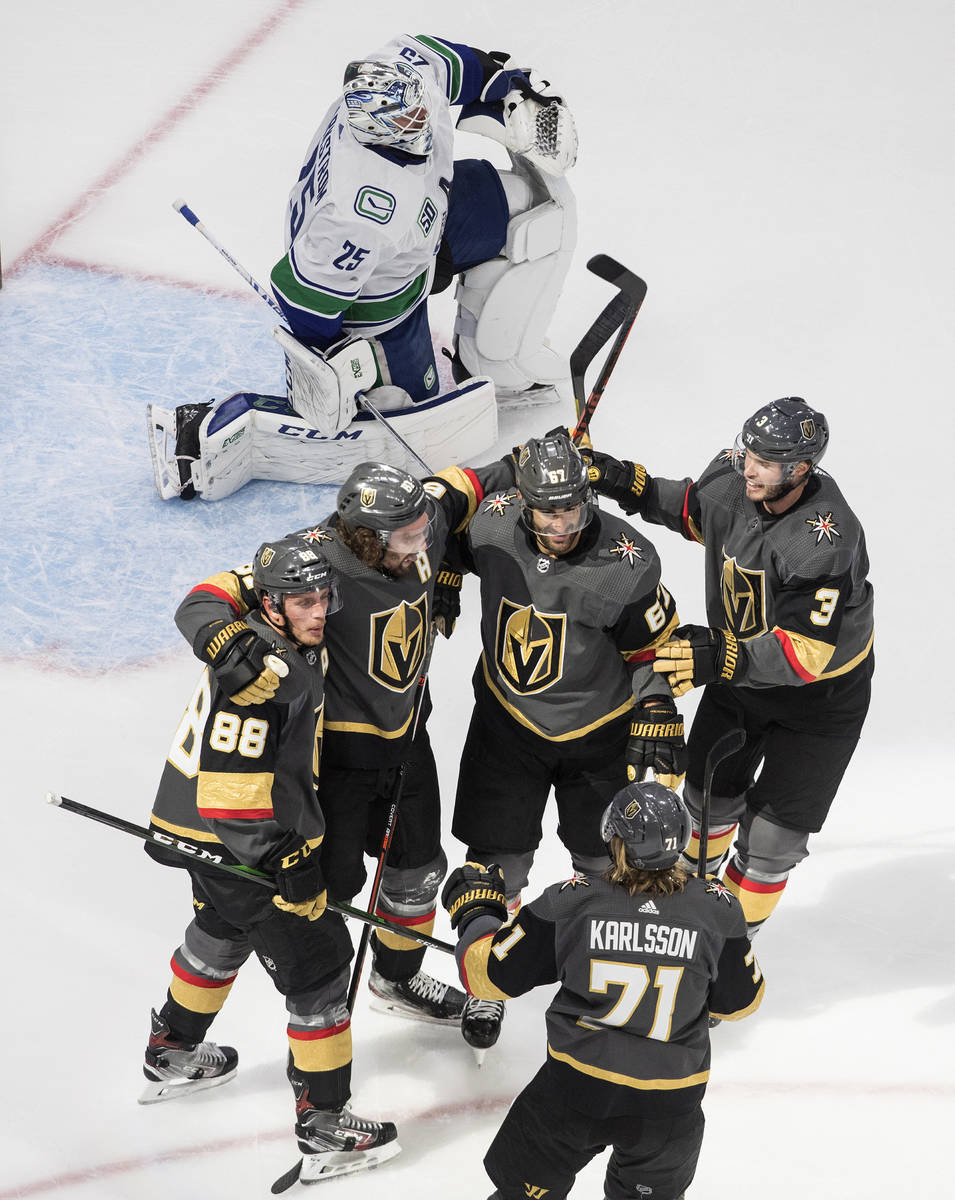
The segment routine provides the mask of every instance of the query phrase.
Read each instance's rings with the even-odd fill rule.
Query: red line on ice
[[[12,276],[27,263],[44,257],[60,235],[82,217],[171,131],[217,88],[226,81],[238,66],[265,41],[303,4],[306,0],[283,0],[276,10],[231,51],[195,86],[156,123],[151,130],[132,147],[95,182],[14,261],[7,273]]]

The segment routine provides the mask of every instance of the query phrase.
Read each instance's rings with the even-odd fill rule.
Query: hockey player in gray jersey
[[[667,682],[650,668],[654,649],[667,640],[679,623],[674,601],[660,579],[660,562],[652,545],[625,521],[602,514],[593,503],[585,465],[565,430],[528,441],[518,452],[515,489],[486,498],[468,527],[463,548],[466,565],[481,578],[483,652],[474,675],[475,704],[460,766],[453,826],[470,859],[501,864],[510,906],[516,908],[541,837],[543,811],[553,787],[559,815],[559,835],[578,869],[587,870],[606,856],[597,832],[598,816],[617,789],[650,769],[662,780],[677,787],[685,769],[683,727]]]
[[[709,1015],[735,1021],[752,1013],[761,1003],[764,986],[739,903],[720,882],[688,877],[678,860],[690,837],[691,819],[683,802],[671,789],[650,781],[629,784],[614,796],[599,822],[599,834],[610,854],[603,867],[551,886],[505,926],[504,886],[499,867],[468,863],[450,874],[441,897],[459,938],[456,953],[462,980],[475,995],[501,1001],[558,981],[560,987],[547,1010],[547,1056],[544,1066],[514,1101],[483,1162],[496,1189],[490,1200],[526,1200],[527,1196],[567,1197],[578,1171],[608,1146],[612,1147],[604,1184],[607,1200],[628,1200],[636,1195],[679,1200],[693,1179],[703,1135],[702,1101],[710,1071]]]
[[[448,865],[442,848],[437,773],[425,721],[431,703],[426,695],[416,738],[410,742],[414,704],[431,637],[434,593],[443,550],[451,530],[462,530],[487,491],[507,487],[514,477],[508,460],[473,469],[450,468],[422,482],[385,464],[360,464],[339,491],[336,512],[298,535],[326,556],[338,572],[342,604],[325,630],[330,659],[326,688],[321,800],[327,828],[320,857],[330,896],[337,901],[351,901],[365,882],[364,854],[378,855],[388,810],[404,760],[401,802],[378,898],[378,913],[414,932],[432,933],[438,891]],[[256,600],[247,568],[214,575],[193,589],[181,603],[176,618],[179,629],[235,701],[254,705],[274,695],[281,697],[287,684],[268,666],[268,647],[243,619]],[[422,971],[424,948],[416,941],[377,929],[371,940],[374,962],[369,982],[375,1006],[403,1016],[461,1027],[466,1039],[482,1027],[482,1016],[461,992]]]
[[[785,398],[764,406],[746,421],[733,449],[721,451],[696,481],[650,477],[643,466],[591,450],[593,486],[652,523],[664,525],[705,546],[706,606],[709,626],[683,626],[671,643],[658,649],[654,670],[662,672],[678,696],[696,685],[705,687],[691,730],[685,796],[699,830],[705,760],[710,747],[729,729],[742,726],[747,736],[744,747],[716,769],[706,855],[708,870],[715,872],[737,839],[724,881],[740,898],[752,934],[774,910],[793,867],[807,855],[809,836],[821,829],[860,736],[869,703],[873,658],[873,596],[863,528],[832,478],[817,466],[830,440],[826,418],[799,398]],[[699,855],[699,837],[695,834],[690,858]]]
[[[283,680],[283,695],[250,708],[235,703],[207,667],[176,731],[155,801],[151,829],[213,851],[222,862],[253,867],[275,876],[277,893],[273,898],[251,883],[189,863],[195,915],[171,961],[172,977],[164,1006],[154,1014],[143,1067],[148,1082],[141,1103],[169,1100],[229,1081],[237,1070],[236,1050],[203,1040],[246,959],[254,952],[287,1002],[290,1080],[295,1094],[296,1135],[303,1154],[302,1179],[325,1178],[377,1165],[398,1153],[395,1126],[354,1116],[350,1110],[351,1034],[347,998],[351,944],[341,916],[326,910],[326,888],[319,862],[325,824],[317,796],[327,653],[323,643],[326,617],[338,606],[337,573],[323,554],[301,538],[290,537],[262,545],[254,558],[251,583],[257,604],[242,623],[261,641],[270,670]],[[168,865],[181,866],[184,859],[150,843],[146,851]]]

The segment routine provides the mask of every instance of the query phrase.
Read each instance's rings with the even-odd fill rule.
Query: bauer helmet
[[[813,409],[800,397],[790,397],[777,400],[761,408],[745,422],[735,444],[733,458],[734,467],[741,474],[744,469],[746,452],[750,451],[761,459],[784,466],[784,478],[791,476],[797,464],[806,460],[814,467],[826,452],[829,436],[828,425],[825,416]]]
[[[690,814],[684,802],[674,791],[655,781],[632,782],[616,794],[603,813],[600,826],[600,837],[608,845],[615,835],[625,842],[627,862],[636,867],[649,870],[662,870],[674,866],[690,840],[692,825]]]
[[[357,465],[338,492],[337,511],[343,524],[350,528],[364,527],[375,531],[382,545],[389,545],[392,534],[414,522],[425,513],[428,518],[424,548],[431,544],[433,533],[433,502],[419,480],[401,469],[381,463],[368,462]]]
[[[363,61],[349,62],[344,75],[343,97],[348,123],[355,137],[361,144],[373,146],[391,146],[413,155],[425,157],[430,154],[433,141],[430,114],[426,102],[424,81],[420,74],[405,62]]]
[[[253,587],[260,602],[267,596],[277,611],[284,612],[284,597],[330,589],[327,613],[337,611],[340,606],[336,570],[325,556],[313,548],[301,537],[293,535],[261,545],[255,555],[252,569]]]
[[[520,448],[515,473],[515,482],[521,496],[521,508],[525,523],[533,532],[539,532],[529,514],[529,510],[551,513],[579,508],[579,518],[575,528],[564,528],[562,532],[571,533],[583,529],[592,519],[594,506],[587,468],[578,450],[566,432],[560,431],[538,439],[530,439]]]

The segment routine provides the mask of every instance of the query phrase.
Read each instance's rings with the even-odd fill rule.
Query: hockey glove
[[[645,771],[652,770],[658,782],[674,790],[682,783],[687,768],[687,754],[684,736],[684,723],[672,700],[664,696],[654,696],[646,699],[634,715],[626,748],[627,775],[630,782],[643,780]]]
[[[736,682],[744,671],[746,652],[732,631],[691,625],[676,628],[674,639],[657,648],[653,670],[666,676],[674,697],[680,697],[693,688],[716,682],[730,684]]]
[[[496,863],[485,868],[482,864],[467,862],[463,866],[455,869],[445,882],[441,896],[442,904],[449,913],[451,927],[461,936],[467,927],[474,919],[484,916],[492,917],[502,923],[508,918],[502,870]]]
[[[645,492],[648,480],[645,468],[640,464],[627,461],[622,462],[604,453],[591,449],[584,449],[581,454],[588,466],[588,472],[591,485],[595,492],[612,498],[628,514],[641,512],[645,499]]]
[[[442,563],[437,576],[432,606],[433,622],[438,631],[446,638],[450,638],[461,610],[460,596],[463,579],[462,573],[455,571],[448,563]]]
[[[196,643],[194,648],[198,657],[209,665],[219,685],[235,704],[241,706],[259,704],[273,697],[283,677],[288,675],[289,667],[279,656],[281,652],[254,632],[243,619],[228,623],[221,621],[214,622]]]
[[[272,903],[281,910],[313,921],[319,919],[326,909],[327,895],[317,847],[313,847],[298,834],[290,832],[262,864],[265,869],[274,873],[279,894],[272,897]]]

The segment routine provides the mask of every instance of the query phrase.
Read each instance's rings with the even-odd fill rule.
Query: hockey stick
[[[407,769],[407,763],[403,756],[392,792],[376,868],[368,901],[369,913],[375,913],[393,833]],[[405,749],[410,749],[417,732],[434,644],[435,632],[432,626],[427,654],[420,673],[411,726]],[[350,1014],[353,1010],[371,934],[371,926],[367,925],[363,928],[356,954],[346,1003]]]
[[[257,281],[226,249],[211,233],[181,197],[172,203],[173,208],[206,239],[245,281],[260,298],[264,300],[283,323],[287,318],[280,307],[274,299]],[[389,433],[405,450],[428,476],[432,470],[368,398],[364,393],[357,393],[356,398],[371,415],[386,428]],[[316,358],[320,356],[311,348],[300,343],[305,350]]]
[[[53,792],[47,792],[45,798],[48,803],[139,838],[145,842],[157,844],[182,856],[205,868],[231,874],[276,892],[275,882],[270,876],[254,868],[226,863],[202,848],[176,838],[135,824],[124,819],[85,805]],[[327,908],[344,916],[353,917],[368,926],[383,928],[453,955],[454,946],[422,933],[411,934],[404,928],[376,915],[345,904],[328,900]]]
[[[709,818],[712,787],[715,771],[720,763],[743,747],[746,740],[745,731],[739,727],[728,731],[712,745],[707,755],[705,764],[703,794],[699,834],[699,843],[700,847],[697,872],[698,878],[705,879],[708,856]]]
[[[571,375],[578,422],[571,439],[578,445],[587,432],[592,417],[635,321],[647,292],[647,283],[607,255],[600,254],[591,258],[587,264],[588,270],[615,286],[619,291],[602,311],[572,353],[570,359]],[[615,333],[616,337],[590,394],[585,402],[584,375],[591,362]]]

